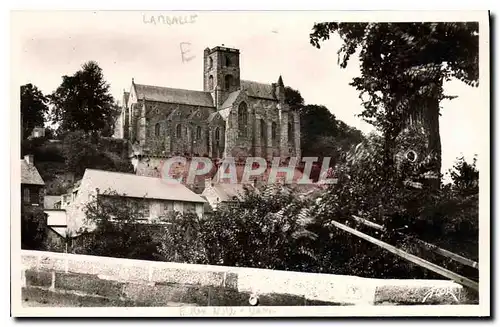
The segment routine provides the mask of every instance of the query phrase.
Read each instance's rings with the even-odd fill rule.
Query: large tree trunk
[[[442,163],[441,160],[441,145],[439,125],[439,98],[429,99],[427,106],[426,115],[426,124],[428,128],[427,132],[428,142],[428,149],[430,157],[429,168],[430,172],[432,172],[434,179],[429,179],[429,185],[434,188],[439,188],[440,184],[440,176]]]

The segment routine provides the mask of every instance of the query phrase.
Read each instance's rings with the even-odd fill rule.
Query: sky
[[[19,12],[12,15],[11,36],[12,58],[16,64],[12,74],[14,87],[29,83],[36,85],[45,95],[51,93],[61,84],[63,75],[73,75],[86,61],[95,60],[103,70],[104,76],[115,99],[121,100],[124,89],[128,91],[133,77],[136,83],[197,90],[203,90],[203,49],[223,45],[240,50],[240,70],[242,79],[268,83],[276,82],[281,74],[285,85],[299,90],[307,104],[324,105],[339,119],[367,134],[374,129],[357,117],[362,109],[357,90],[348,85],[353,77],[359,76],[359,63],[354,56],[345,70],[337,66],[337,53],[342,41],[336,36],[323,43],[320,50],[309,44],[309,35],[315,22],[332,21],[331,13],[325,12],[200,12],[122,11],[58,12]],[[479,100],[485,92],[484,87],[472,88],[458,81],[452,81],[445,84],[445,94],[458,95],[457,99],[443,102],[440,121],[443,163],[443,173],[452,167],[455,158],[464,155],[469,162],[475,154],[479,154],[478,146],[484,139],[484,124],[488,117],[488,108],[484,108]],[[181,42],[185,58],[192,59],[183,61]]]

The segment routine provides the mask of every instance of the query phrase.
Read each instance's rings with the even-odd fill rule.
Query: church
[[[216,159],[231,157],[242,159],[249,157],[262,157],[270,161],[275,157],[283,159],[291,157],[300,157],[300,127],[299,114],[285,103],[285,87],[281,76],[274,82],[268,84],[240,79],[240,53],[238,49],[218,46],[204,49],[203,91],[180,89],[168,87],[139,84],[133,78],[129,91],[123,93],[122,110],[116,125],[115,137],[126,139],[132,145],[134,156],[144,158],[165,158],[173,156],[205,156]]]

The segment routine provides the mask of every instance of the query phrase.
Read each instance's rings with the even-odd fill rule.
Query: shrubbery
[[[46,237],[47,233],[47,220],[46,215],[41,208],[22,205],[21,208],[21,241],[22,249],[37,250],[43,250],[45,246]]]

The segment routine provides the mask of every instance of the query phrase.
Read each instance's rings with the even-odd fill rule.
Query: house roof
[[[245,187],[250,188],[254,188],[250,185],[238,184],[224,183],[214,184],[214,189],[219,196],[220,201],[231,201],[236,198],[238,200],[242,200],[245,194]]]
[[[44,198],[44,208],[47,209],[54,209],[56,203],[61,201],[61,196],[59,195],[46,195]]]
[[[21,160],[21,183],[23,184],[40,185],[45,185],[45,184],[37,169],[34,165],[28,165],[25,160]]]
[[[86,169],[83,179],[90,179],[93,188],[97,188],[101,191],[113,191],[119,194],[127,195],[127,197],[144,198],[164,200],[168,200],[205,203],[205,200],[177,181],[172,179],[169,180],[155,177],[141,176],[133,174],[121,173],[90,169]]]
[[[145,99],[147,100],[160,102],[184,104],[208,107],[215,107],[210,92],[180,89],[163,87],[146,85],[138,84],[134,84],[138,99]]]
[[[248,96],[251,97],[263,98],[273,100],[277,100],[277,99],[273,93],[273,88],[271,84],[260,83],[258,82],[245,80],[241,80],[241,89],[245,91]]]

